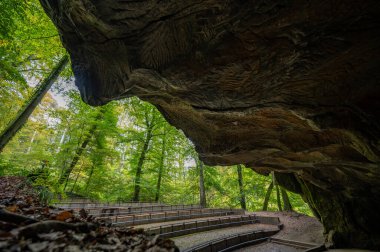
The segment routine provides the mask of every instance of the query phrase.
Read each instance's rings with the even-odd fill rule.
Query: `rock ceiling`
[[[280,184],[290,190],[301,194],[324,225],[327,241],[339,247],[379,248],[380,234],[376,226],[380,221],[380,7],[379,1],[333,0],[310,1],[302,0],[186,0],[138,0],[40,0],[45,10],[58,28],[64,45],[70,54],[77,85],[84,100],[91,105],[102,105],[112,100],[135,96],[154,104],[171,124],[183,130],[194,143],[201,158],[207,164],[229,165],[242,163],[263,174],[274,171]]]

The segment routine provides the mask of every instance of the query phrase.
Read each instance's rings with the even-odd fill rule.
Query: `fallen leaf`
[[[82,234],[81,233],[77,234],[73,234],[73,238],[78,241],[80,242],[85,238],[86,234]]]
[[[7,247],[9,243],[7,242],[9,241],[0,241],[0,249]]]
[[[23,209],[23,213],[26,214],[34,214],[35,213],[35,209],[31,208],[27,209]]]
[[[13,205],[6,207],[6,210],[10,212],[16,212],[18,210],[18,206],[16,205]]]
[[[65,251],[76,252],[80,252],[83,250],[79,247],[81,246],[75,245],[70,245],[66,247],[65,250]]]
[[[50,233],[38,234],[38,237],[45,240],[52,241],[65,237],[65,235],[61,232],[52,232]]]
[[[116,250],[118,246],[116,245],[102,244],[98,244],[94,247],[97,249],[103,251],[101,250],[106,251],[111,251]]]
[[[40,242],[28,244],[28,248],[33,252],[37,252],[42,251],[46,249],[48,247],[49,243],[48,241],[43,241],[45,242]]]
[[[81,218],[85,218],[84,219],[88,217],[88,214],[85,209],[82,208],[79,212]]]
[[[67,220],[68,219],[73,217],[73,214],[69,211],[64,211],[60,213],[56,216],[56,220],[63,221]]]
[[[0,231],[0,238],[5,238],[13,236],[12,235],[11,233],[2,231],[1,229]],[[1,249],[1,245],[0,247]]]
[[[33,197],[29,196],[26,198],[27,205],[28,203],[29,205],[32,204],[33,200]]]

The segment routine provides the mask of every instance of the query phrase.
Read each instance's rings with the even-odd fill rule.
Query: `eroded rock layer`
[[[153,103],[172,124],[181,129],[194,142],[202,160],[208,164],[229,165],[243,163],[263,175],[273,170],[283,186],[302,195],[312,208],[324,225],[328,241],[336,247],[380,248],[380,232],[377,226],[380,222],[380,19],[380,5],[378,1],[334,0],[309,1],[303,0],[140,0],[40,0],[46,11],[58,28],[64,45],[70,54],[77,85],[85,102],[94,105],[101,105],[111,100],[134,96]]]

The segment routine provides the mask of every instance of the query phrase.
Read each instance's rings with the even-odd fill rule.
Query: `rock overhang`
[[[380,148],[380,7],[377,1],[231,1],[128,1],[68,0],[60,2],[41,0],[46,11],[58,28],[64,45],[70,54],[77,85],[84,100],[91,105],[101,105],[111,100],[137,96],[155,105],[171,124],[181,129],[193,141],[200,156],[206,163],[226,165],[242,163],[263,174],[275,171],[282,185],[301,194],[313,209],[338,247],[363,241],[363,247],[380,246],[379,232],[371,225],[380,219],[376,212],[380,209],[375,202],[380,198],[380,170],[379,166]],[[364,208],[374,208],[367,215]]]

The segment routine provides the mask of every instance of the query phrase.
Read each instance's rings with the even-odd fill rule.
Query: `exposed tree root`
[[[8,211],[4,209],[0,209],[0,221],[16,224],[30,224],[38,222],[34,219],[29,217],[14,213]]]
[[[59,221],[47,220],[49,221],[44,221],[36,223],[31,224],[29,225],[12,231],[13,234],[19,236],[17,237],[31,238],[37,236],[37,234],[48,233],[52,231],[64,231],[69,229],[78,232],[86,233],[96,228],[96,225],[92,223],[68,223]]]

